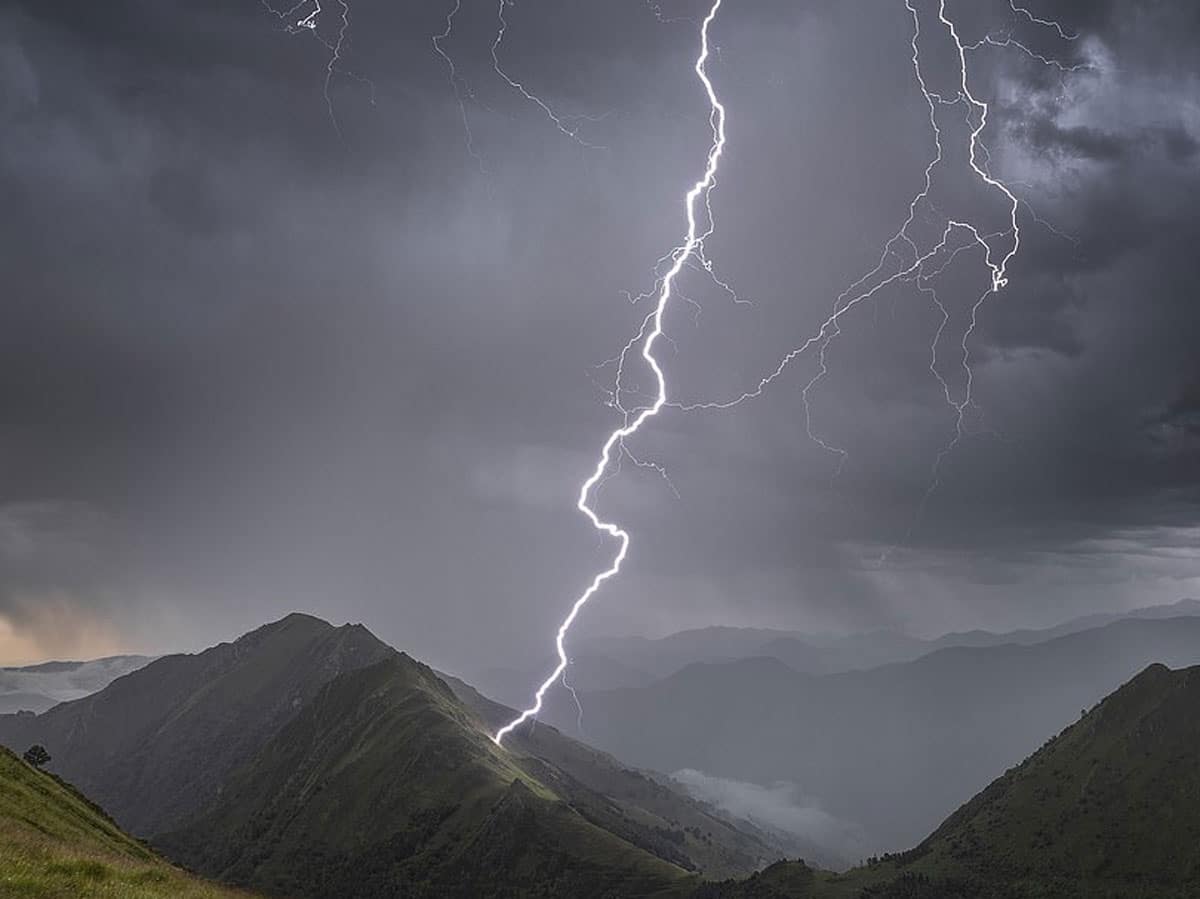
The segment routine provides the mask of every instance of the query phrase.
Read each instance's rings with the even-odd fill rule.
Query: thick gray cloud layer
[[[610,551],[573,512],[574,493],[615,415],[603,402],[611,371],[593,369],[620,348],[645,313],[624,298],[650,286],[652,264],[682,233],[682,194],[704,163],[708,113],[691,71],[698,6],[524,1],[511,8],[502,57],[509,73],[579,120],[590,150],[571,141],[491,72],[495,4],[466,2],[449,41],[481,165],[471,158],[446,69],[430,45],[452,3],[354,3],[344,58],[323,99],[327,51],[249,0],[199,4],[121,0],[96,7],[43,0],[10,3],[0,15],[0,227],[8,299],[0,312],[0,447],[7,476],[0,513],[1,610],[12,653],[118,645],[155,650],[220,640],[294,607],[370,624],[385,638],[449,667],[474,668],[545,653],[559,613]],[[579,622],[587,631],[662,631],[712,622],[822,627],[903,626],[918,630],[1045,623],[1082,610],[1139,605],[1195,593],[1200,433],[1200,307],[1196,302],[1200,118],[1199,21],[1191,3],[1047,4],[1080,38],[1064,43],[998,4],[949,4],[967,39],[1006,34],[1084,69],[1064,75],[1010,48],[985,47],[973,55],[972,88],[993,107],[985,137],[993,167],[1022,197],[1022,247],[1005,290],[985,303],[970,341],[978,409],[918,519],[934,458],[954,432],[954,416],[928,366],[937,309],[910,284],[883,292],[845,317],[811,401],[813,431],[849,452],[845,467],[806,437],[800,392],[818,363],[804,356],[757,401],[724,413],[665,413],[632,449],[669,467],[679,498],[652,472],[630,468],[604,488],[602,505],[636,536],[627,572]],[[843,288],[868,269],[903,218],[933,148],[926,108],[911,73],[911,20],[902,3],[728,3],[714,27],[713,77],[729,111],[729,147],[713,202],[719,229],[707,247],[722,276],[755,305],[741,305],[693,274],[681,286],[704,310],[681,303],[669,317],[672,395],[682,402],[738,395],[818,326]],[[938,284],[951,321],[936,349],[953,390],[962,391],[959,341],[985,275],[967,253]],[[1004,211],[978,184],[958,175],[939,185],[939,201],[1000,229]],[[930,77],[953,90],[953,61],[925,4]],[[963,127],[947,132],[947,173],[964,171]],[[334,38],[338,20],[327,12],[319,36]]]

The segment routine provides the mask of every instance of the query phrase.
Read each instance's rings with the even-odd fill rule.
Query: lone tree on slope
[[[45,748],[39,744],[35,744],[26,751],[23,756],[24,761],[33,767],[39,769],[51,760],[51,757]]]

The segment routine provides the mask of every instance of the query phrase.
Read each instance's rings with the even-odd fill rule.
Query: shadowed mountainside
[[[117,680],[97,694],[53,708],[40,716],[0,716],[0,742],[20,752],[34,742],[46,745],[54,759],[53,769],[109,811],[123,828],[143,837],[164,831],[205,806],[216,796],[229,772],[246,761],[327,682],[342,672],[377,662],[394,652],[359,624],[335,628],[309,615],[293,615],[195,655],[169,655]]]

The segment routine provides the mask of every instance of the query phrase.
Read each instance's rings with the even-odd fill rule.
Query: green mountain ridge
[[[229,782],[215,806],[191,825],[157,841],[168,855],[214,877],[281,895],[311,897],[436,896],[648,896],[667,893],[686,875],[683,869],[656,857],[589,821],[536,776],[537,766],[495,745],[485,727],[429,668],[401,654],[332,681]]]
[[[555,790],[592,819],[663,858],[716,878],[746,873],[787,854],[803,854],[811,858],[824,858],[821,847],[762,830],[749,821],[735,820],[669,786],[664,777],[629,768],[610,755],[562,734],[554,727],[540,723],[519,727],[505,742],[510,749],[521,753],[540,769],[539,776],[554,784]],[[442,674],[442,678],[460,700],[476,714],[492,732],[515,717],[517,712],[485,697],[460,679]]]

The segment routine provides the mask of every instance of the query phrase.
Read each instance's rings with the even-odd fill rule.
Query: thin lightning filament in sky
[[[461,9],[461,0],[453,0],[453,4],[446,17],[444,31],[432,37],[432,44],[435,52],[444,62],[447,68],[449,82],[459,110],[460,117],[464,131],[467,152],[476,163],[480,174],[487,176],[487,172],[482,156],[476,149],[466,104],[466,100],[473,97],[470,87],[459,73],[453,59],[443,48],[442,43],[451,37],[455,18]]]
[[[603,149],[585,140],[579,134],[580,124],[571,127],[568,123],[568,117],[559,114],[538,96],[532,93],[519,81],[511,77],[502,66],[499,57],[499,49],[508,30],[508,24],[505,13],[507,7],[514,4],[514,0],[498,0],[498,16],[499,27],[495,38],[491,46],[491,55],[494,71],[511,88],[516,91],[526,100],[536,105],[555,126],[563,134],[581,145],[590,149]],[[572,116],[571,120],[578,122],[592,119],[586,116]]]
[[[830,342],[839,332],[840,319],[848,312],[886,287],[898,281],[914,279],[923,273],[921,265],[934,257],[935,253],[921,253],[909,230],[916,220],[918,208],[927,201],[932,188],[933,172],[943,160],[942,132],[937,119],[938,106],[954,106],[965,100],[981,113],[978,122],[972,127],[970,139],[970,157],[972,168],[987,183],[1001,190],[1012,204],[1012,230],[1017,235],[1016,200],[1006,187],[986,173],[977,162],[978,137],[986,122],[987,105],[975,100],[967,91],[964,50],[953,30],[963,68],[962,81],[964,94],[948,100],[929,88],[921,68],[919,45],[921,35],[920,18],[911,0],[905,0],[905,5],[912,17],[914,28],[911,42],[913,67],[920,89],[929,109],[929,119],[934,138],[935,154],[925,168],[922,187],[909,203],[908,215],[898,231],[886,242],[875,266],[848,287],[836,300],[832,311],[815,333],[785,355],[774,369],[761,379],[755,387],[730,400],[682,404],[678,407],[686,411],[705,409],[727,409],[759,396],[788,369],[791,363],[814,347],[819,349],[822,372],[807,384],[802,395],[806,402],[808,393],[824,375],[824,354]],[[967,223],[948,222],[948,226],[958,225],[975,236],[985,253],[985,258],[991,273],[991,290],[997,290],[1006,283],[1005,270],[1020,243],[1014,239],[1014,246],[998,264],[992,261],[992,249],[975,228]],[[891,259],[901,260],[904,249],[917,260],[888,275],[883,275]],[[938,18],[949,26],[941,0]]]
[[[955,95],[946,97],[931,89],[923,72],[920,46],[922,42],[921,17],[912,0],[904,0],[913,23],[911,60],[915,77],[926,105],[934,142],[934,155],[925,168],[922,186],[910,202],[906,219],[884,246],[874,267],[837,296],[830,314],[813,334],[793,349],[753,388],[729,400],[671,404],[684,411],[727,409],[762,395],[799,357],[815,349],[818,355],[818,371],[800,391],[807,436],[825,450],[838,455],[838,474],[848,460],[847,452],[814,432],[809,402],[811,392],[828,374],[826,354],[831,342],[841,333],[841,317],[886,287],[899,282],[913,282],[920,293],[929,298],[941,317],[930,346],[930,368],[954,416],[954,436],[936,455],[928,488],[918,508],[917,518],[940,482],[941,463],[965,438],[965,413],[973,404],[974,373],[970,363],[970,340],[976,330],[980,310],[989,296],[1000,291],[1008,282],[1008,268],[1022,246],[1018,214],[1021,203],[1008,186],[989,172],[987,150],[980,138],[988,123],[989,106],[971,92],[967,54],[983,46],[1014,47],[1032,58],[1067,74],[1088,66],[1068,66],[1034,52],[1009,36],[999,40],[989,35],[974,44],[964,44],[954,23],[947,14],[945,0],[938,0],[937,17],[952,42],[958,58],[959,82]],[[973,173],[986,187],[999,193],[1009,209],[1007,228],[986,234],[973,223],[945,218],[942,239],[931,249],[922,252],[910,231],[922,206],[937,211],[930,198],[934,173],[944,159],[939,109],[963,107],[968,128],[968,162]],[[970,319],[960,341],[964,386],[958,399],[939,368],[937,347],[951,317],[931,282],[965,250],[980,248],[990,281],[970,307]],[[1063,40],[1072,41],[1077,38],[1052,21],[1039,18],[1010,1],[1012,12],[1038,25],[1054,29]],[[1012,241],[1000,258],[992,243],[1001,237]],[[950,241],[953,233],[970,239],[959,246]]]
[[[319,26],[324,10],[319,0],[300,0],[286,10],[275,9],[268,0],[259,0],[264,9],[286,23],[285,28],[289,34],[309,33],[324,46],[329,53],[323,85],[323,95],[330,120],[335,132],[341,137],[342,132],[330,92],[334,75],[339,72],[367,86],[371,94],[371,103],[375,104],[375,86],[372,81],[340,67],[350,22],[350,10],[347,0],[336,0],[340,8],[339,24],[335,38],[331,41],[320,35]],[[311,2],[313,8],[299,20],[293,18]]]
[[[715,0],[700,27],[700,51],[694,65],[694,70],[703,87],[709,102],[713,136],[704,173],[686,194],[687,233],[684,241],[670,255],[673,262],[661,279],[656,306],[643,325],[641,355],[654,375],[657,390],[654,401],[609,434],[593,471],[580,487],[577,507],[597,530],[617,540],[620,546],[610,566],[597,574],[585,590],[576,600],[558,628],[555,641],[558,663],[536,691],[533,705],[496,732],[493,739],[499,745],[508,734],[541,711],[545,694],[560,679],[569,664],[564,642],[568,632],[583,607],[608,579],[618,573],[629,549],[630,535],[618,524],[602,520],[590,504],[594,488],[603,480],[616,454],[623,452],[625,440],[634,434],[667,404],[666,376],[654,352],[655,343],[663,334],[664,315],[671,299],[676,278],[688,263],[698,254],[705,236],[711,232],[711,217],[707,223],[708,230],[702,234],[697,219],[697,202],[704,202],[707,213],[707,197],[713,186],[725,143],[725,109],[719,100],[706,70],[710,50],[709,29],[721,6],[722,0]],[[501,1],[501,16],[505,4]]]
[[[500,49],[509,28],[506,12],[507,8],[515,5],[515,0],[497,0],[497,31],[490,47],[490,54],[495,74],[525,100],[538,108],[557,130],[581,146],[591,149],[604,149],[585,140],[579,133],[585,122],[599,122],[609,115],[569,115],[558,112],[541,97],[529,90],[524,83],[512,77],[503,67],[500,60]],[[449,81],[458,109],[465,136],[467,152],[474,161],[481,175],[488,177],[489,173],[482,154],[477,147],[466,102],[479,105],[478,98],[443,44],[452,38],[457,17],[462,10],[462,0],[453,0],[446,15],[444,30],[432,37],[432,47],[446,67]]]
[[[954,400],[944,379],[936,370],[936,345],[945,327],[948,316],[944,307],[933,292],[933,300],[944,316],[931,347],[931,368],[943,388],[947,401],[955,414],[954,435],[938,452],[933,463],[930,481],[917,509],[916,516],[907,536],[911,536],[932,496],[941,484],[942,467],[946,459],[962,442],[965,436],[965,411],[973,405],[974,370],[971,364],[970,339],[977,328],[980,311],[990,295],[998,292],[1008,283],[1007,266],[1017,255],[1022,241],[1018,217],[1020,201],[1007,185],[990,174],[987,163],[987,150],[979,139],[988,121],[989,105],[973,96],[968,81],[967,52],[985,43],[995,46],[1015,46],[1029,56],[1064,73],[1077,70],[1086,66],[1067,66],[1029,50],[1025,45],[1013,40],[995,41],[988,36],[974,45],[964,44],[953,21],[946,14],[946,0],[939,0],[939,20],[946,28],[957,51],[961,75],[961,97],[979,114],[969,138],[969,164],[978,177],[990,186],[1002,192],[1009,202],[1012,246],[998,264],[993,261],[990,244],[984,238],[980,241],[985,249],[985,263],[991,271],[992,283],[971,305],[968,325],[963,331],[960,347],[964,384],[961,400]],[[1074,41],[1078,35],[1068,33],[1056,22],[1039,18],[1010,0],[1012,10],[1037,25],[1053,28],[1063,40]],[[980,148],[985,153],[985,160],[981,163],[979,157]]]

